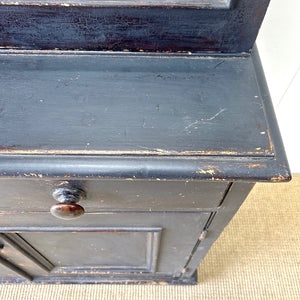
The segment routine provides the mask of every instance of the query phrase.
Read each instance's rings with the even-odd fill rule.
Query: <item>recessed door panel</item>
[[[62,273],[66,274],[75,272],[78,274],[82,273],[89,274],[111,272],[153,272],[155,269],[159,244],[161,228],[133,228],[95,229],[84,231],[65,231],[62,227],[61,232],[38,232],[22,233],[22,237],[52,262],[56,266],[52,272],[57,274]]]

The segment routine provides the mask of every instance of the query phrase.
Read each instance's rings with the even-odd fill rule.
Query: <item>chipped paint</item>
[[[212,169],[208,169],[210,170],[201,170],[196,172],[196,173],[201,174],[209,174],[213,176],[215,173],[216,172]]]
[[[265,163],[249,163],[248,166],[250,168],[260,168],[265,167],[268,165]]]
[[[79,0],[71,0],[66,3],[62,3],[58,0],[48,0],[46,3],[41,0],[24,0],[18,1],[2,0],[0,3],[3,5],[13,5],[17,6],[22,5],[46,6],[51,5],[59,5],[68,7],[71,6],[99,6],[103,7],[108,6],[125,6],[138,7],[157,6],[162,7],[166,6],[171,7],[179,7],[186,6],[200,9],[201,8],[212,9],[216,8],[227,9],[229,8],[228,3],[220,0],[214,0],[218,2],[213,5],[205,0],[200,0],[197,2],[190,2],[179,0],[173,0],[170,2],[162,3],[157,0],[152,1],[147,3],[142,0],[139,4],[134,0],[128,0],[124,1],[118,0],[85,0],[84,2]],[[143,52],[143,49],[139,49],[137,50]]]
[[[269,141],[269,151],[273,153],[274,152],[273,147],[273,145],[271,137],[270,131],[271,130],[267,129],[267,133]]]
[[[68,181],[62,181],[58,183],[57,186],[60,186],[69,185],[70,182]]]
[[[278,176],[272,177],[270,179],[271,181],[278,182],[288,181],[290,179],[280,174]]]
[[[269,149],[263,149],[255,151],[241,151],[227,150],[223,151],[213,150],[185,150],[181,151],[162,149],[159,148],[146,150],[100,150],[78,149],[38,149],[16,149],[16,145],[6,147],[0,146],[0,153],[5,154],[38,154],[71,155],[80,155],[78,154],[87,155],[139,155],[154,155],[169,156],[196,156],[201,155],[210,156],[240,156],[244,155],[263,156],[274,156],[273,150],[270,153]],[[84,147],[87,148],[88,144]]]

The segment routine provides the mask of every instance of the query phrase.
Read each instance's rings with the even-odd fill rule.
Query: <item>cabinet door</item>
[[[46,276],[54,266],[48,261],[37,251],[22,238],[18,234],[14,233],[0,233],[0,283],[9,282],[22,282],[28,280],[32,281],[36,276]]]
[[[103,228],[81,229],[68,229],[60,228],[55,232],[25,232],[21,234],[23,238],[37,249],[50,261],[55,265],[52,274],[61,275],[82,274],[89,275],[102,273],[145,272],[155,272],[156,263],[161,231],[161,228],[153,228]]]
[[[15,228],[5,229],[7,236],[16,235],[33,248],[36,252],[40,253],[44,262],[38,259],[41,266],[45,261],[54,267],[49,267],[49,273],[36,273],[31,275],[36,282],[107,282],[140,281],[159,278],[179,278],[209,217],[210,213],[206,212],[198,213],[174,213],[162,212],[160,213],[118,213],[83,216],[81,221],[73,221],[71,226],[67,226],[66,221],[57,221],[60,226],[44,227],[26,226],[19,230]],[[84,216],[89,222],[89,226],[78,225],[84,223]],[[25,270],[30,274],[28,267],[24,266]],[[72,224],[78,222],[76,227]]]

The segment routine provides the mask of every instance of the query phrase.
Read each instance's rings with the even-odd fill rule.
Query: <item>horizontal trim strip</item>
[[[148,155],[171,156],[197,156],[201,155],[206,156],[239,156],[268,157],[274,157],[274,153],[270,152],[266,152],[260,151],[255,152],[221,151],[189,151],[180,151],[159,149],[147,150],[84,150],[69,150],[65,149],[63,150],[55,149],[51,149],[47,150],[41,149],[24,150],[20,149],[13,150],[9,148],[5,149],[1,149],[0,154],[33,154],[42,155],[46,154],[63,155],[101,155],[106,156],[130,155],[143,156]],[[271,152],[272,150],[271,146],[270,148]]]
[[[251,54],[249,52],[235,53],[231,53],[213,52],[215,53],[197,52],[193,53],[188,51],[172,52],[140,52],[118,51],[96,51],[74,50],[37,50],[5,49],[0,47],[0,55],[22,55],[47,56],[74,56],[72,55],[81,56],[92,56],[125,57],[141,57],[164,59],[168,58],[171,59],[181,58],[196,59],[231,58],[235,59],[246,58],[250,57]]]
[[[80,227],[77,226],[73,227],[10,227],[0,227],[0,231],[3,232],[106,232],[110,233],[117,232],[161,232],[163,228],[159,227]]]
[[[84,0],[85,1],[77,0],[67,0],[63,1],[55,0],[22,0],[18,1],[6,0],[2,0],[1,3],[3,5],[14,5],[18,6],[25,5],[50,6],[62,6],[66,7],[73,6],[106,7],[124,6],[129,7],[188,7],[202,9],[230,9],[231,5],[231,0],[191,0],[187,1],[181,0],[150,0],[146,1],[138,0]]]
[[[207,155],[196,156],[176,155],[172,156],[162,151],[156,151],[154,155],[150,154],[146,156],[145,151],[141,151],[140,155],[132,154],[132,156],[116,153],[112,156],[106,151],[107,155],[88,153],[76,153],[60,155],[56,152],[41,155],[36,153],[19,155],[8,152],[0,155],[0,177],[5,178],[34,178],[38,179],[49,178],[61,178],[107,179],[118,178],[128,180],[144,179],[161,180],[174,179],[178,180],[187,179],[238,181],[286,181],[290,179],[290,174],[276,123],[260,63],[254,48],[254,60],[258,74],[257,84],[261,84],[263,106],[266,107],[265,112],[270,129],[268,132],[270,144],[269,151],[275,151],[276,157],[270,156],[270,152],[260,156],[239,153],[239,155],[222,155],[214,153]],[[159,59],[163,57],[171,58],[173,56],[156,54],[144,54],[148,57],[155,57]],[[18,62],[24,63],[23,57],[19,57]],[[192,55],[193,58],[206,57],[199,55]],[[100,52],[101,55],[116,55],[107,53]],[[123,54],[129,57],[134,54]],[[14,148],[8,151],[19,151]],[[13,55],[5,54],[6,58]],[[78,51],[83,55],[86,53]],[[184,53],[185,57],[190,56]],[[54,53],[64,53],[58,51]],[[37,51],[34,53],[42,53]],[[137,53],[133,55],[141,55]]]
[[[271,159],[267,157],[258,159],[259,158],[244,157],[232,159],[227,159],[224,157],[204,157],[200,156],[188,157],[174,157],[166,156],[162,157],[156,156],[150,157],[138,156],[114,156],[110,157],[100,156],[82,156],[76,155],[70,156],[66,155],[62,156],[58,155],[29,155],[25,156],[17,155],[0,155],[0,177],[7,178],[33,178],[38,179],[49,178],[70,179],[68,178],[101,179],[106,179],[119,178],[127,180],[146,179],[158,180],[177,179],[201,179],[206,180],[245,181],[285,181],[290,179],[290,175],[288,167],[285,162],[281,163],[275,159]]]

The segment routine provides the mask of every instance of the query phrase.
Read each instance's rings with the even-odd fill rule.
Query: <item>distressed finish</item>
[[[3,134],[0,138],[1,152],[18,154],[83,154],[122,155],[126,154],[143,155],[217,155],[274,156],[262,105],[262,101],[251,56],[243,57],[223,57],[181,56],[177,57],[116,55],[70,55],[63,53],[59,55],[0,55],[1,71],[1,103],[2,113],[0,128]],[[14,124],[18,128],[12,132],[7,133]],[[240,118],[244,110],[252,112]],[[222,143],[215,142],[222,139]],[[19,83],[16,87],[16,78]]]
[[[73,282],[82,283],[87,282],[120,281],[149,281],[156,280],[157,282],[163,278],[168,281],[181,282],[181,272],[200,232],[205,225],[211,212],[192,213],[185,213],[176,212],[165,214],[160,212],[154,213],[133,211],[126,213],[102,213],[98,214],[88,213],[77,219],[66,221],[55,218],[48,213],[38,213],[34,216],[26,214],[20,214],[17,223],[13,224],[4,216],[0,230],[10,237],[11,233],[16,233],[32,245],[50,261],[55,267],[48,275],[41,273],[34,277],[34,282]],[[2,282],[10,279],[2,278]],[[185,282],[192,282],[190,278]],[[13,255],[10,260],[14,261]],[[194,228],[193,233],[190,228]]]
[[[187,284],[196,283],[196,267],[242,203],[256,181],[285,181],[291,178],[256,49],[251,55],[163,55],[50,52],[46,53],[18,52],[4,52],[1,56],[1,130],[4,134],[0,138],[2,146],[0,157],[2,200],[0,204],[1,224],[0,231],[5,238],[17,245],[16,251],[6,252],[7,246],[0,250],[1,265],[11,271],[1,271],[3,282],[91,283],[158,283]],[[70,209],[79,199],[82,206],[75,208],[76,219]],[[24,256],[31,259],[26,265],[21,261]],[[53,197],[61,203],[55,205]],[[62,210],[61,205],[68,207]]]
[[[270,99],[264,93],[264,84],[259,73],[260,67],[256,55],[228,56],[181,55],[177,56],[117,54],[69,53],[27,54],[21,52],[14,55],[8,54],[0,55],[1,67],[1,109],[0,129],[3,134],[0,138],[1,146],[0,152],[7,155],[0,157],[2,176],[45,177],[50,176],[110,178],[204,178],[257,181],[271,180],[278,181],[288,177],[286,163],[279,150],[275,157],[275,147],[282,148],[276,128],[272,129],[274,117],[269,103]],[[21,154],[26,154],[26,164],[23,158]]]
[[[0,55],[1,71],[1,101],[2,114],[0,128],[3,134],[0,138],[1,152],[18,154],[81,154],[118,155],[130,154],[139,155],[217,155],[274,156],[262,105],[262,100],[251,56],[239,57],[204,57],[200,55],[171,57],[167,56],[124,55],[120,54],[70,55],[66,52],[56,55]],[[245,110],[250,112],[243,118],[239,118]],[[12,126],[17,126],[16,130],[7,134]],[[224,140],[217,144],[216,140]]]
[[[2,0],[0,4],[17,5],[40,5],[38,6],[47,5],[59,5],[67,7],[72,6],[98,6],[102,7],[109,6],[118,7],[122,6],[137,7],[150,7],[154,6],[165,7],[190,7],[206,9],[227,9],[231,8],[234,1],[230,0],[189,0],[188,2],[183,0],[165,0],[161,1],[157,0],[127,0],[123,1],[107,0],[83,0],[85,1],[77,0],[50,0],[46,1],[42,0],[23,0],[19,1],[7,0]]]
[[[24,0],[18,2],[3,0],[0,6],[0,141],[0,283],[107,283],[196,284],[197,268],[211,246],[234,215],[257,181],[289,181],[290,173],[257,51],[253,44],[269,0],[181,0],[151,1],[129,0],[122,1],[99,0],[94,1]],[[82,50],[119,50],[123,52],[93,51],[77,51]]]
[[[78,203],[84,207],[86,212],[113,211],[133,211],[137,210],[142,211],[193,211],[208,210],[218,207],[222,201],[226,191],[229,187],[227,182],[208,182],[185,180],[140,180],[136,179],[128,180],[112,178],[110,179],[100,179],[62,180],[49,178],[40,180],[32,180],[32,178],[17,178],[13,179],[6,179],[0,180],[0,189],[2,192],[2,198],[0,204],[1,215],[7,214],[11,211],[19,211],[25,213],[44,212],[48,212],[51,205],[55,203],[52,197],[52,192],[62,184],[74,187],[79,185],[87,192],[87,198]]]
[[[145,2],[139,7],[114,6],[116,7],[69,6],[63,5],[66,1],[59,5],[46,5],[46,1],[38,5],[28,5],[21,1],[16,5],[10,5],[5,4],[0,5],[0,44],[1,48],[20,49],[64,49],[129,51],[164,51],[171,52],[183,51],[187,52],[208,51],[232,53],[243,52],[249,52],[253,45],[260,25],[270,0],[235,0],[232,9],[199,9],[191,7],[185,8],[175,7],[171,4],[165,7],[156,6],[150,7]]]

